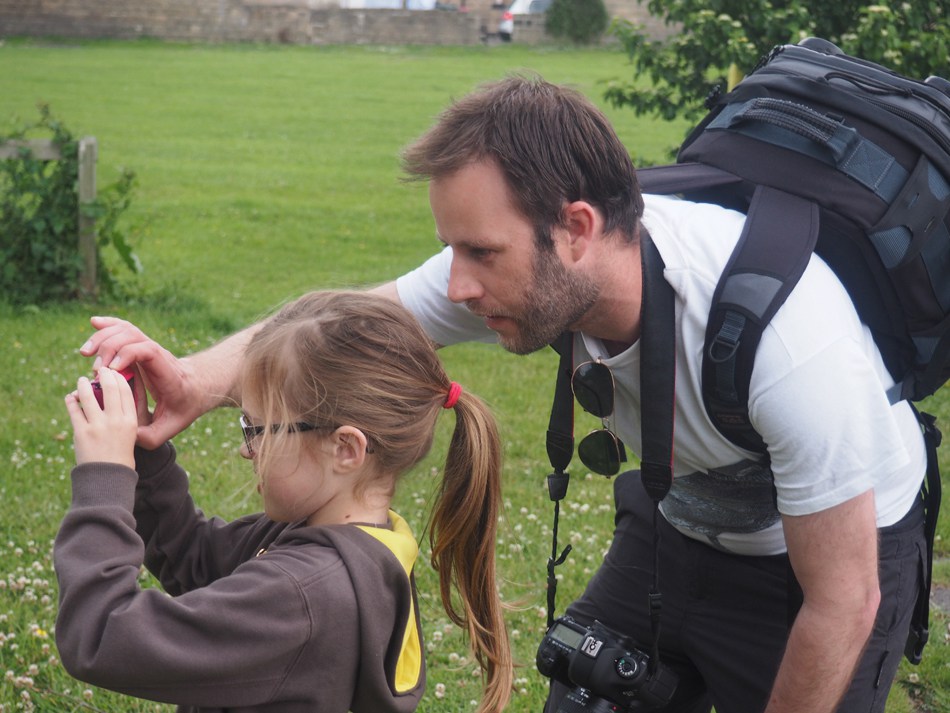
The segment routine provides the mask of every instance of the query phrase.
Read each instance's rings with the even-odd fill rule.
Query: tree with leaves
[[[704,101],[713,91],[724,90],[740,76],[749,72],[775,45],[795,43],[809,36],[821,37],[837,44],[844,52],[881,64],[907,76],[923,79],[929,75],[945,73],[950,65],[950,20],[947,0],[913,0],[885,5],[874,5],[854,0],[648,0],[648,11],[678,29],[666,39],[656,40],[646,37],[642,28],[627,21],[616,21],[613,28],[632,61],[636,76],[632,81],[610,81],[605,97],[616,106],[632,108],[638,115],[650,114],[669,120],[681,117],[694,121],[705,113]],[[643,77],[651,82],[650,88],[643,88]]]

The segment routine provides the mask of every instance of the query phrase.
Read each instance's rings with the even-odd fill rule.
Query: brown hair
[[[287,433],[271,433],[272,425],[300,421],[316,424],[355,426],[367,435],[377,464],[376,477],[392,480],[417,464],[431,448],[437,416],[442,412],[451,383],[429,339],[413,316],[394,301],[364,292],[313,292],[286,306],[264,325],[247,348],[241,381],[243,397],[259,404],[264,427],[259,458],[280,447]],[[464,390],[454,407],[456,423],[428,526],[432,565],[438,571],[442,603],[452,622],[467,630],[472,650],[486,677],[481,711],[502,711],[510,696],[513,674],[510,647],[496,587],[494,550],[501,495],[501,443],[494,418],[484,402]],[[453,601],[453,589],[458,593],[459,603]]]
[[[619,232],[628,242],[636,239],[638,222],[643,210],[643,201],[631,159],[604,114],[579,92],[535,78],[516,76],[485,85],[459,100],[443,112],[433,126],[403,152],[403,168],[409,179],[426,180],[447,176],[473,162],[492,160],[500,167],[518,209],[532,222],[541,249],[550,247],[550,228],[563,225],[563,203],[584,199],[603,212],[606,233]]]

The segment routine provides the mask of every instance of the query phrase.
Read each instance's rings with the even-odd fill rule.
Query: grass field
[[[200,46],[146,42],[66,44],[8,41],[0,47],[0,122],[35,118],[37,102],[46,102],[76,135],[96,135],[100,147],[99,184],[110,184],[124,165],[138,173],[139,186],[126,225],[146,271],[129,289],[135,296],[124,303],[13,310],[0,304],[0,668],[0,711],[165,711],[169,708],[91,689],[69,678],[58,664],[52,634],[57,600],[50,545],[69,500],[68,473],[72,463],[71,435],[61,398],[90,367],[76,352],[89,333],[88,315],[107,312],[131,319],[177,354],[197,351],[311,287],[364,286],[386,280],[417,264],[437,248],[424,185],[400,183],[398,153],[453,98],[512,71],[534,71],[553,81],[572,84],[604,107],[625,143],[640,161],[661,161],[687,128],[642,119],[603,105],[601,81],[630,74],[623,56],[615,51],[535,49],[514,46],[467,48]],[[442,352],[452,378],[484,396],[496,409],[506,440],[506,515],[498,545],[503,596],[515,606],[509,618],[520,668],[511,711],[540,711],[547,682],[534,670],[533,657],[545,623],[545,562],[550,550],[551,506],[544,487],[548,469],[543,445],[554,360],[547,352],[520,359],[497,356],[493,347],[471,345]],[[236,453],[241,439],[234,411],[212,413],[176,439],[198,503],[208,512],[229,518],[259,508],[249,467]],[[581,589],[609,545],[612,521],[612,483],[575,470],[561,525],[561,545],[571,541],[575,550],[560,571],[559,612]],[[421,711],[470,711],[479,686],[462,639],[439,609],[434,575],[422,565],[419,580],[429,651],[429,686]],[[918,669],[902,668],[887,711],[912,711],[910,694],[933,710],[949,710],[950,670],[946,617],[935,617],[925,663]],[[396,508],[420,531],[451,420],[443,421],[433,457],[403,481]],[[928,405],[950,417],[945,395]],[[940,567],[942,582],[950,581],[950,570]]]

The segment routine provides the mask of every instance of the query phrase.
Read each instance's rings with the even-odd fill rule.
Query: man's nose
[[[484,291],[480,282],[465,267],[458,259],[453,259],[450,271],[447,295],[450,300],[455,303],[463,303],[472,300],[477,300],[482,297]]]

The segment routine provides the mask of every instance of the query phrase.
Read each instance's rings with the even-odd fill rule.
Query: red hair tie
[[[450,383],[447,396],[442,408],[449,409],[455,407],[462,392],[462,388],[461,385],[454,381]]]

